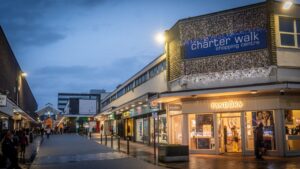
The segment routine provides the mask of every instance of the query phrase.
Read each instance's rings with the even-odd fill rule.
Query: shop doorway
[[[221,154],[228,153],[240,153],[242,152],[242,148],[241,121],[241,113],[220,113],[219,115],[218,113],[218,117],[219,145],[219,151]]]

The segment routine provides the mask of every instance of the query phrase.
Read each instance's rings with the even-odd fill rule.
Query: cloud
[[[25,0],[8,0],[4,1],[1,1],[0,10],[0,23],[5,31],[12,45],[16,48],[24,46],[42,46],[55,43],[67,37],[66,30],[69,29],[64,23],[58,24],[55,22],[61,18],[69,18],[73,15],[87,10],[87,8],[95,8],[101,5],[105,4],[106,0]]]
[[[39,100],[40,107],[49,102],[56,104],[57,100],[57,92],[89,92],[90,89],[105,89],[110,91],[115,89],[117,85],[123,83],[137,72],[147,64],[151,59],[150,55],[145,55],[141,54],[141,55],[134,56],[126,58],[119,59],[98,67],[96,66],[81,65],[65,66],[45,66],[37,69],[32,72],[33,76],[28,77],[31,82],[31,87],[36,95],[36,99]]]

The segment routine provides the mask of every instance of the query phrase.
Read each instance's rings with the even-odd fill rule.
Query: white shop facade
[[[203,91],[171,92],[162,94],[158,101],[166,104],[167,110],[168,130],[169,134],[168,141],[172,144],[176,144],[189,145],[190,153],[209,154],[227,154],[234,153],[244,155],[254,155],[254,131],[260,122],[264,125],[264,143],[267,150],[267,155],[274,156],[289,156],[300,155],[300,101],[299,88],[299,84],[294,84],[299,89],[289,89],[289,92],[279,94],[281,89],[287,84],[274,84],[257,87],[265,90],[248,90],[234,88],[228,89],[217,89],[213,91],[207,90]]]

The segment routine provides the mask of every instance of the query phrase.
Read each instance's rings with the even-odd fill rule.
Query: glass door
[[[241,123],[241,113],[219,113],[218,116],[219,144],[219,151],[222,153],[237,153],[242,152],[242,148]]]

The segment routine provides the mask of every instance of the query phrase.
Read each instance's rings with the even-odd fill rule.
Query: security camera
[[[285,90],[283,89],[280,90],[280,95],[285,95]]]

